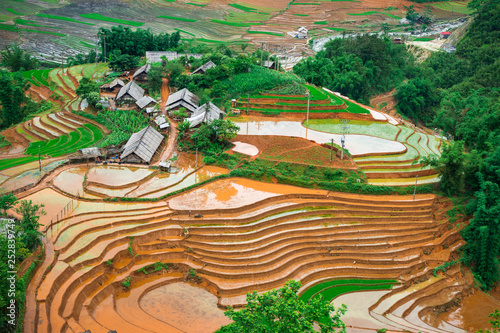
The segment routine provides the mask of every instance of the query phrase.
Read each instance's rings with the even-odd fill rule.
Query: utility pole
[[[341,144],[342,148],[341,155],[341,160],[343,160],[345,145],[345,136],[348,130],[348,126],[347,124],[351,121],[344,119],[340,121],[343,123],[341,124],[343,124],[341,128],[342,128],[342,133]]]
[[[333,160],[333,148],[334,140],[332,137],[331,142],[331,149],[330,162],[334,161]]]
[[[415,201],[416,189],[418,180],[418,176],[417,174],[416,179],[414,190],[413,197],[413,201]]]
[[[39,165],[39,172],[41,178],[41,164],[40,149],[40,145],[38,145],[38,149]]]
[[[308,89],[307,94],[308,99],[307,108],[307,114],[306,127],[308,127],[309,112],[310,100],[310,92]]]

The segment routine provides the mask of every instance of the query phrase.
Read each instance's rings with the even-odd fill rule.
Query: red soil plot
[[[330,156],[331,152],[329,148],[320,145],[314,142],[301,138],[277,136],[265,136],[243,135],[239,135],[232,141],[239,141],[253,145],[258,148],[260,153],[257,157],[270,160],[294,163],[307,164],[326,167],[354,169],[356,168],[355,164],[345,154],[344,161],[340,161],[340,153],[334,149],[334,155],[333,162],[330,162]]]

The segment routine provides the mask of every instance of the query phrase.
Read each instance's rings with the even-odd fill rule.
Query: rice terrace
[[[0,10],[0,331],[8,333],[263,332],[433,333],[500,332],[500,306],[500,172],[499,36],[500,4],[497,0],[444,1],[420,0],[227,0],[2,0]]]

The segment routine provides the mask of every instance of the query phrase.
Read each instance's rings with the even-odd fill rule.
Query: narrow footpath
[[[158,166],[161,161],[164,161],[169,159],[175,148],[175,141],[177,134],[177,128],[175,123],[170,120],[170,132],[167,144],[161,154],[161,156],[157,162],[153,163],[154,166]],[[164,108],[169,96],[169,88],[168,83],[169,83],[168,79],[164,78],[162,80],[162,92],[161,90],[162,101],[160,104],[160,109],[166,116]]]

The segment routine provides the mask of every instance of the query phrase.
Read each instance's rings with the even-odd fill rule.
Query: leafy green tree
[[[419,163],[423,165],[423,167],[430,166],[438,171],[440,175],[440,185],[442,190],[449,195],[456,195],[462,193],[464,189],[464,168],[465,158],[463,141],[457,141],[450,143],[445,143],[443,147],[441,156],[432,155],[424,156],[417,162],[413,162],[414,164]]]
[[[347,307],[343,305],[339,308],[335,309],[333,305],[321,298],[311,300],[308,304],[299,299],[297,293],[301,285],[299,281],[289,280],[283,288],[266,292],[260,295],[255,291],[248,294],[246,298],[247,303],[246,308],[236,311],[230,308],[224,314],[235,322],[220,328],[218,332],[223,333],[230,333],[234,332],[243,333],[280,333],[284,332],[291,333],[318,332],[315,328],[316,323],[319,327],[321,332],[335,332],[337,328],[341,332],[345,332],[345,326],[340,317],[347,311]]]
[[[19,221],[18,232],[18,238],[25,244],[28,249],[32,250],[42,243],[40,238],[42,235],[39,229],[41,225],[39,223],[39,219],[41,215],[45,215],[47,213],[43,210],[44,204],[33,204],[31,200],[22,200],[16,210],[17,213],[22,215],[22,219]]]
[[[138,66],[140,58],[136,56],[128,54],[122,54],[120,50],[115,50],[110,54],[109,67],[112,69],[119,72],[132,69]]]
[[[2,119],[1,127],[5,128],[22,121],[25,116],[32,110],[32,104],[30,99],[25,94],[29,87],[28,81],[24,78],[20,72],[10,73],[6,71],[0,70],[0,93],[1,115],[1,121]]]
[[[418,14],[414,8],[414,5],[406,6],[403,5],[406,11],[406,16],[405,16],[412,24],[416,23],[417,19],[419,15]]]
[[[500,188],[498,184],[483,180],[483,176],[479,175],[480,190],[475,193],[475,198],[471,203],[468,208],[474,210],[474,216],[467,227],[462,231],[462,236],[467,243],[462,249],[463,253],[462,262],[471,267],[476,278],[485,290],[489,290],[491,287],[500,277],[498,256],[500,255]]]
[[[418,77],[402,83],[396,89],[395,97],[398,102],[397,107],[400,112],[409,117],[415,120],[423,120],[427,121],[432,119],[431,107],[437,104],[438,100],[435,92],[430,81],[422,77]]]
[[[229,145],[229,140],[233,139],[238,134],[239,127],[230,120],[217,119],[207,123],[203,123],[200,127],[191,137],[195,147],[202,151],[210,151],[216,153],[220,152]]]
[[[14,195],[10,193],[11,194],[4,195],[0,197],[0,212],[4,215],[6,215],[6,211],[14,207],[17,203],[17,199]]]
[[[154,64],[152,64],[150,69],[148,73],[148,82],[147,84],[150,92],[153,93],[157,93],[161,91],[162,83],[163,78],[167,78],[168,76],[166,69],[160,65]]]
[[[10,70],[11,72],[24,71],[35,69],[39,66],[38,60],[30,55],[29,53],[20,49],[16,43],[14,46],[10,47],[6,46],[4,50],[0,52],[1,64]]]
[[[86,77],[84,77],[79,81],[79,85],[75,92],[79,96],[83,99],[87,99],[87,101],[90,105],[95,107],[98,102],[99,102],[100,98],[99,85],[90,79]]]
[[[183,107],[182,107],[177,110],[173,111],[172,113],[176,118],[181,119],[187,118],[188,115],[185,108]]]

